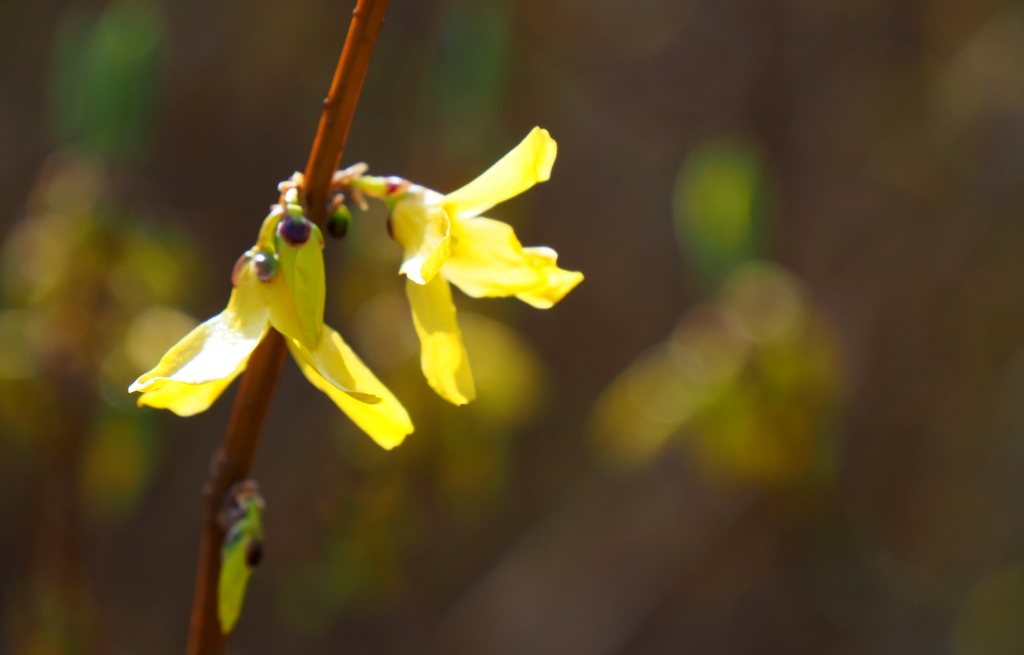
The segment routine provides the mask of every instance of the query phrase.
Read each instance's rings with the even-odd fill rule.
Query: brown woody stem
[[[222,444],[212,460],[210,476],[203,489],[202,528],[196,586],[187,649],[188,655],[223,655],[228,640],[222,633],[217,613],[217,590],[220,568],[221,546],[225,535],[218,516],[231,485],[249,476],[258,446],[260,436],[283,365],[287,349],[284,338],[272,328],[252,354],[242,378]],[[305,171],[305,190],[310,219],[322,228],[326,220],[329,183],[340,161],[376,40],[383,22],[389,0],[358,0],[324,108]]]

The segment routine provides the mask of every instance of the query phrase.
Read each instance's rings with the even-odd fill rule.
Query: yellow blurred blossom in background
[[[701,467],[714,479],[748,481],[771,486],[787,485],[807,480],[829,467],[829,435],[840,397],[841,365],[835,334],[796,278],[779,266],[763,262],[750,262],[737,268],[725,279],[718,299],[692,309],[683,317],[673,335],[644,354],[611,383],[598,402],[591,417],[593,433],[600,453],[617,464],[634,467],[652,459],[672,437],[684,437]]]

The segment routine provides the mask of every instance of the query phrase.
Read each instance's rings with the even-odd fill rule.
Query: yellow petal
[[[316,358],[296,340],[288,340],[293,354],[303,373],[312,384],[329,396],[350,419],[384,448],[390,449],[402,442],[405,436],[413,431],[411,420],[402,405],[354,353],[334,330],[325,324],[320,356]],[[354,398],[352,394],[337,387],[324,374],[334,378],[350,376],[354,386],[366,394],[377,398],[378,402],[371,404]]]
[[[450,251],[450,222],[447,214],[440,205],[442,196],[434,191],[420,187],[412,187],[409,194],[395,204],[389,219],[392,236],[404,249],[404,258],[399,272],[420,284],[429,282],[448,258]]]
[[[529,265],[542,274],[543,281],[536,286],[516,294],[517,298],[537,308],[546,309],[551,307],[558,302],[571,290],[584,279],[583,273],[575,271],[568,271],[557,267],[557,253],[552,249],[545,247],[529,247],[523,249],[529,261]]]
[[[202,385],[215,381],[230,380],[242,370],[249,355],[259,342],[268,326],[268,310],[255,286],[261,283],[253,277],[244,277],[232,292],[227,308],[221,313],[198,326],[168,351],[154,369],[139,377],[129,388],[129,392],[154,390],[171,382],[189,385]]]
[[[314,225],[309,239],[299,247],[290,246],[280,237],[274,239],[279,261],[279,268],[274,277],[279,279],[270,281],[272,286],[276,285],[277,292],[272,295],[270,321],[273,326],[288,337],[301,339],[308,348],[315,349],[321,342],[325,301],[325,279],[323,255],[323,238],[319,228]]]
[[[355,355],[338,335],[336,339],[323,339],[316,349],[310,350],[298,339],[288,339],[289,348],[300,366],[307,366],[312,368],[324,379],[340,391],[361,402],[369,404],[379,404],[382,399],[371,391],[360,387],[360,383],[348,366],[347,357]]]
[[[476,179],[460,189],[445,196],[444,205],[452,219],[467,218],[477,216],[491,207],[523,192],[537,183],[548,180],[557,152],[557,145],[546,130],[536,126],[521,143]]]
[[[468,295],[475,297],[497,297],[516,296],[534,306],[548,309],[584,278],[581,273],[560,269],[556,264],[557,254],[548,247],[523,248],[510,225],[502,222],[482,217],[453,221],[452,227],[453,245],[452,254],[442,270],[442,275]]]
[[[268,322],[279,332],[286,337],[307,340],[291,293],[279,267],[271,279],[265,282],[261,282],[252,275],[252,280],[263,302],[268,309]]]
[[[191,416],[206,410],[244,369],[248,360],[247,356],[237,367],[234,373],[227,377],[202,384],[190,384],[174,381],[164,381],[155,384],[138,398],[138,405],[170,410],[180,416]]]
[[[456,317],[456,312],[448,282],[441,276],[437,276],[425,285],[420,285],[408,279],[406,283],[407,296],[411,305],[415,328],[421,344],[421,368],[430,386],[445,399],[457,405],[465,404],[475,398],[475,387]]]

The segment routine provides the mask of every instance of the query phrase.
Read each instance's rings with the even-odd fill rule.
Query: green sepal
[[[311,350],[318,348],[323,335],[323,319],[326,295],[324,264],[322,251],[324,242],[320,229],[313,224],[309,240],[298,247],[290,246],[280,237],[275,237],[275,246],[279,260],[279,273],[287,289],[291,301],[282,306],[274,302],[271,307],[271,323],[276,324],[292,325],[285,316],[275,316],[276,312],[293,312],[299,333],[286,335],[299,339]]]
[[[252,497],[248,497],[243,515],[230,528],[222,545],[220,574],[218,584],[218,616],[222,633],[226,635],[233,630],[240,616],[247,587],[255,562],[250,562],[254,549],[261,549],[263,541],[262,514],[258,501]]]

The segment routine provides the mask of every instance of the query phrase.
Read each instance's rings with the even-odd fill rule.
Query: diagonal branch
[[[203,490],[203,518],[197,578],[187,651],[188,655],[220,655],[225,652],[227,639],[222,633],[217,614],[217,589],[220,567],[220,556],[224,531],[218,519],[226,495],[233,484],[249,476],[261,433],[287,352],[286,344],[280,334],[271,329],[252,354],[242,378],[222,444],[212,460],[210,476]],[[326,221],[328,189],[332,174],[339,164],[377,37],[383,22],[389,0],[358,0],[324,108],[305,171],[307,202],[310,220],[322,227]]]

